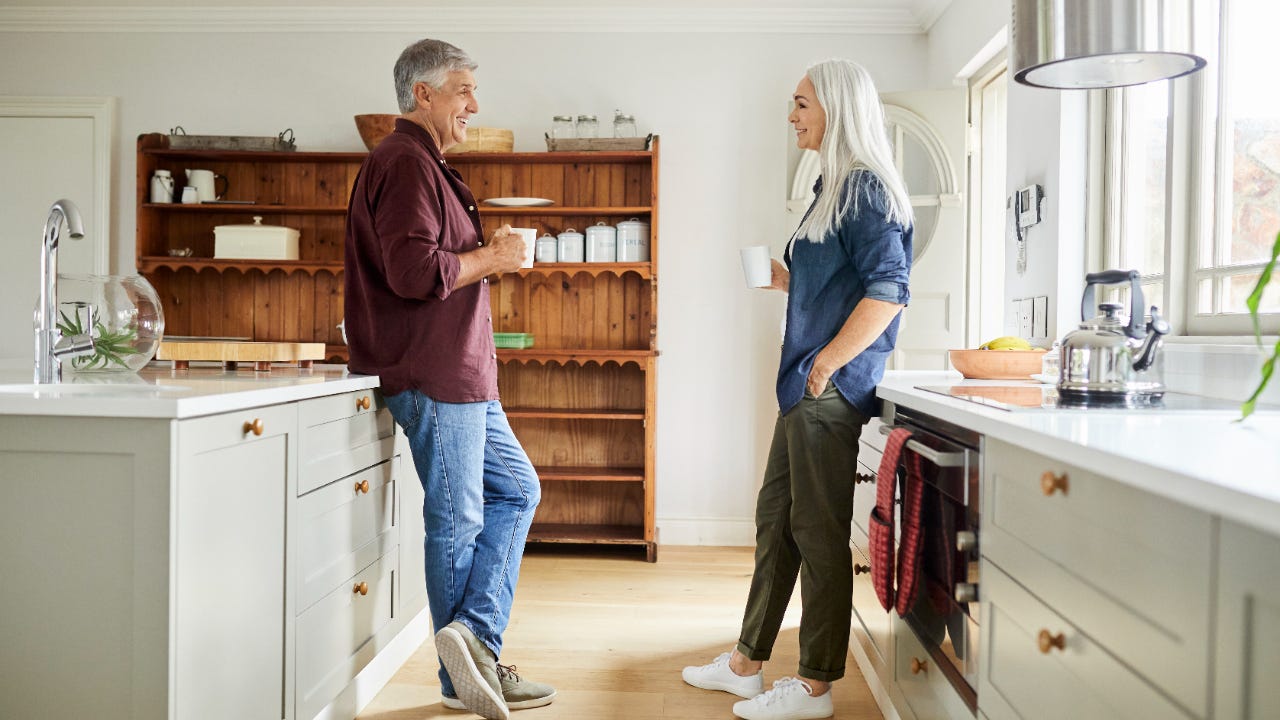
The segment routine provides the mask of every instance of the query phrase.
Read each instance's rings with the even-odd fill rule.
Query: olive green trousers
[[[844,676],[850,632],[853,582],[850,531],[857,454],[861,429],[870,419],[853,408],[830,383],[818,398],[807,393],[798,405],[777,420],[756,509],[756,546],[753,575],[737,650],[747,658],[761,661],[769,659],[798,576],[803,599],[799,637],[800,656],[798,674],[811,680],[834,681]]]

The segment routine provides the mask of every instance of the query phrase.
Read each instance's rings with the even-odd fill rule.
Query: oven
[[[970,709],[976,711],[976,691],[979,660],[979,557],[981,454],[982,436],[972,431],[906,408],[894,407],[885,416],[892,421],[880,429],[887,434],[895,427],[907,428],[913,433],[904,448],[919,455],[922,461],[921,545],[916,598],[904,620],[932,657],[934,663]]]

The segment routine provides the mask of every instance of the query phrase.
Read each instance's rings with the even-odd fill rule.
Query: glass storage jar
[[[569,139],[574,137],[574,119],[572,115],[554,115],[551,131],[551,137],[554,139]]]
[[[578,115],[575,130],[577,138],[594,138],[598,136],[598,118],[594,115]]]
[[[95,348],[93,353],[71,359],[62,366],[75,372],[137,372],[154,357],[163,335],[164,324],[163,311],[155,288],[140,275],[96,275],[60,274],[57,287],[59,304],[58,329],[66,336],[90,332]],[[93,308],[92,328],[87,328],[89,313],[80,311],[87,306]]]
[[[625,114],[618,110],[615,114],[613,122],[613,134],[615,138],[623,138],[636,137],[638,134],[635,119],[633,115]]]

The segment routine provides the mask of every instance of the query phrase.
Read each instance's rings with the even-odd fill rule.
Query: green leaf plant
[[[1264,290],[1270,281],[1280,253],[1280,234],[1278,234],[1268,263],[1263,269],[1254,288],[1246,301],[1254,327],[1256,343],[1263,349],[1259,312],[1259,308]],[[1261,366],[1261,380],[1252,394],[1241,406],[1241,417],[1236,421],[1242,421],[1254,412],[1257,401],[1268,384],[1275,371],[1277,360],[1280,355],[1280,340],[1279,338],[1269,357]]]
[[[71,359],[73,370],[99,370],[110,369],[114,366],[129,369],[124,357],[138,354],[132,345],[137,337],[136,327],[132,324],[118,331],[110,330],[100,322],[95,322],[93,336],[94,354],[76,357]],[[60,310],[58,328],[64,337],[84,334],[85,330],[78,315],[70,316]]]

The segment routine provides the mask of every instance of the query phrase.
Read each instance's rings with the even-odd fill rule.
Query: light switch
[[[1020,321],[1020,301],[1015,299],[1011,301],[1008,311],[1004,319],[1003,328],[1003,334],[1013,336],[1018,334]]]
[[[1018,301],[1019,309],[1019,315],[1018,336],[1029,340],[1032,336],[1032,298],[1025,298]]]
[[[1046,338],[1048,334],[1047,312],[1048,308],[1047,296],[1040,296],[1033,298],[1032,319],[1032,338]]]

